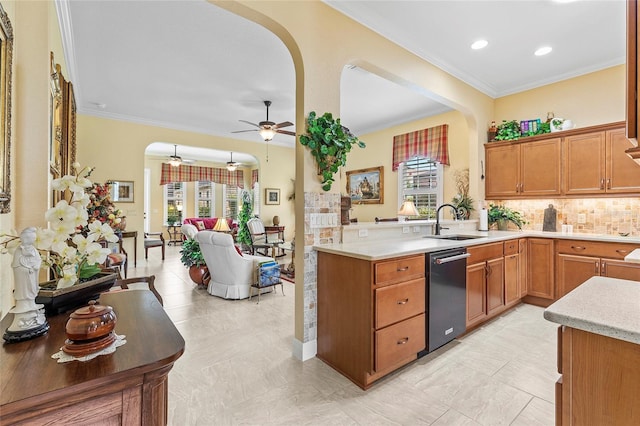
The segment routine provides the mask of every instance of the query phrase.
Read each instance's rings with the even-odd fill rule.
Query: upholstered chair
[[[162,260],[165,260],[165,240],[163,236],[162,232],[148,232],[150,233],[144,232],[144,239],[145,259],[148,259],[148,249],[154,247],[161,247],[162,251]]]
[[[198,231],[195,238],[198,242],[211,276],[207,290],[209,294],[227,299],[241,299],[248,298],[250,294],[250,285],[257,283],[257,268],[259,263],[274,260],[269,257],[241,254],[234,244],[233,238],[230,234],[211,231]]]
[[[284,241],[272,235],[270,238],[265,229],[263,222],[258,218],[252,218],[248,220],[247,225],[251,240],[251,251],[255,256],[256,253],[267,256],[270,248],[271,250],[271,254],[275,259],[275,251],[278,245],[284,243]]]
[[[196,234],[199,232],[196,226],[192,224],[190,224],[184,223],[181,228],[182,233],[186,239],[195,239]]]

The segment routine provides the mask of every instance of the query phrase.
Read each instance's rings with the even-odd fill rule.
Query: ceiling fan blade
[[[254,126],[259,128],[260,126],[257,124],[244,120],[238,120],[241,122]]]
[[[287,121],[285,122],[279,123],[274,126],[275,129],[283,128],[284,127],[288,127],[293,125],[294,124],[288,121]]]
[[[230,133],[234,133],[251,132],[255,132],[259,130],[257,129],[252,129],[248,130],[243,130],[237,131],[233,131]]]
[[[291,131],[282,130],[276,129],[276,133],[284,134],[294,136],[296,136],[296,133]]]

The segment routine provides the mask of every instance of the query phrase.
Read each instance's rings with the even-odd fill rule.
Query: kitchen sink
[[[450,240],[454,240],[458,241],[465,240],[481,238],[483,238],[483,236],[468,235],[462,235],[455,234],[451,235],[429,235],[424,237],[426,238],[443,239]]]

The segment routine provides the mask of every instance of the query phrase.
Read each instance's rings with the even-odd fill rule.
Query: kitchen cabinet
[[[606,336],[561,325],[558,342],[558,372],[563,375],[556,384],[556,425],[640,425],[640,410],[638,410],[638,394],[640,390],[640,345]]]
[[[519,296],[521,299],[527,295],[527,278],[528,269],[527,255],[528,251],[527,250],[527,238],[522,238],[518,240],[519,248],[519,255],[518,259],[519,263],[519,273],[520,277]]]
[[[564,194],[572,196],[581,195],[626,194],[640,194],[640,166],[625,154],[625,150],[633,146],[625,136],[625,132],[623,128],[569,136],[562,139],[564,161],[563,180]]]
[[[512,240],[504,242],[504,303],[507,308],[518,303],[521,297],[520,295],[521,277],[520,271],[521,267],[520,254],[520,244],[519,240]]]
[[[638,247],[633,244],[612,243],[577,240],[558,240],[556,244],[556,261],[557,269],[556,282],[558,291],[557,298],[564,296],[593,276],[604,276],[635,281],[640,281],[640,265],[623,261],[625,256]]]
[[[544,140],[538,140],[534,142],[512,142],[490,143],[485,145],[486,175],[485,185],[486,199],[492,199],[556,196],[561,194],[560,168],[561,151],[560,138],[549,138]]]
[[[417,353],[426,348],[425,281],[425,255],[414,255],[376,261],[370,261],[318,251],[317,298],[317,323],[318,329],[317,346],[317,357],[364,389],[380,378],[417,358]]]
[[[466,322],[467,328],[485,321],[504,310],[504,275],[503,242],[468,247],[468,252],[470,256],[467,260],[467,309]]]
[[[541,306],[547,306],[553,301],[555,296],[554,255],[554,240],[543,238],[529,238],[527,244],[527,295],[524,300],[525,302]]]

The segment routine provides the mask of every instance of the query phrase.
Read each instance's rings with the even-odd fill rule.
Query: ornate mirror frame
[[[0,4],[0,213],[10,213],[11,188],[10,171],[11,138],[12,86],[12,65],[13,43],[13,31],[9,18]]]

